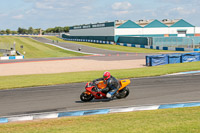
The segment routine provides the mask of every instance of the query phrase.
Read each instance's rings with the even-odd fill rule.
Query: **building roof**
[[[144,28],[154,28],[159,27],[157,28],[162,27],[168,27],[168,26],[161,22],[157,20],[155,20],[150,23],[144,26]]]
[[[195,27],[193,25],[189,23],[182,19],[181,19],[175,23],[169,27]]]
[[[127,21],[116,28],[141,28],[141,26],[130,20]]]
[[[163,23],[168,26],[170,27],[172,25],[179,21],[181,19],[176,19],[172,20],[168,19],[163,19],[162,22]]]
[[[151,19],[153,20],[142,20],[142,19],[134,22],[142,27],[146,26],[147,25],[153,21],[155,20]]]
[[[160,21],[156,19],[146,20],[141,20],[143,19],[133,22],[134,23],[140,26],[141,27],[147,28],[166,27],[194,27],[194,26],[182,19],[176,19],[172,20],[168,19],[164,19]],[[117,27],[122,27],[120,26],[127,22],[131,20],[126,21],[128,20],[119,20],[115,21],[116,28]],[[128,27],[131,28],[135,28],[134,26],[132,27]]]
[[[77,29],[95,28],[102,27],[111,27],[115,26],[117,28],[154,28],[159,27],[157,28],[164,27],[194,27],[193,25],[189,23],[182,19],[176,19],[172,20],[168,19],[164,19],[160,21],[156,19],[146,20],[141,20],[143,19],[136,21],[135,22],[130,20],[116,20],[112,22],[107,22],[91,24],[78,25],[70,27],[70,30]]]

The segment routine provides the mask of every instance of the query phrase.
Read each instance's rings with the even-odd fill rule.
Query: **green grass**
[[[128,47],[116,45],[104,44],[90,43],[86,42],[82,42],[68,41],[64,40],[54,36],[46,36],[46,38],[57,41],[58,40],[60,42],[76,43],[79,44],[89,46],[98,48],[111,50],[125,52],[143,53],[168,53],[170,52],[177,53],[176,51],[160,50],[148,49],[142,48]]]
[[[159,110],[147,111],[132,112],[124,113],[120,113],[101,115],[97,115],[77,117],[69,117],[57,119],[43,120],[38,120],[24,123],[24,122],[15,123],[1,124],[0,129],[1,133],[95,133],[153,133],[200,133],[200,107],[192,107],[190,108],[164,109]]]
[[[25,50],[25,58],[40,58],[57,57],[61,57],[78,56],[82,56],[83,54],[73,52],[64,50],[59,48],[42,43],[36,41],[30,38],[26,37],[22,37],[6,36],[1,36],[0,39],[0,43],[10,44],[14,44],[12,43],[16,42],[16,50],[23,54]],[[22,50],[20,47],[22,44],[24,47]]]
[[[104,71],[89,71],[87,72],[70,72],[66,73],[50,74],[27,75],[13,76],[1,76],[0,79],[0,89],[8,89],[24,87],[39,86],[62,84],[78,82],[90,81],[97,78],[102,76],[103,72]],[[172,64],[158,66],[152,67],[138,68],[130,69],[114,70],[110,70],[111,74],[117,78],[119,79],[126,78],[146,77],[151,76],[156,76],[174,73],[179,72],[196,70],[200,70],[200,62],[192,62],[188,63]]]

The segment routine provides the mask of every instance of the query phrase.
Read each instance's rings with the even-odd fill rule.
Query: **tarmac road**
[[[123,52],[115,51],[102,49],[98,48],[92,47],[87,46],[73,43],[59,42],[58,43],[56,42],[53,43],[52,40],[46,38],[40,37],[30,37],[33,39],[40,42],[45,43],[51,43],[65,48],[73,50],[78,51],[79,48],[81,48],[81,52],[91,53],[100,54],[116,54],[125,53]]]
[[[55,43],[55,45],[61,46],[65,48],[78,51],[79,50],[77,49],[81,47],[81,52],[92,53],[97,54],[101,54],[101,56],[88,56],[70,57],[65,57],[47,58],[40,58],[32,59],[14,60],[0,60],[0,64],[3,63],[9,63],[24,62],[41,61],[58,60],[76,59],[83,59],[100,60],[105,60],[103,61],[110,60],[110,61],[117,60],[132,60],[145,59],[146,54],[147,55],[151,55],[153,54],[139,53],[131,53],[123,52],[108,50],[97,48],[81,45],[73,43],[68,43],[58,42],[60,43]],[[40,42],[45,43],[52,43],[52,40],[46,39],[47,38],[37,37],[32,37],[32,39],[33,39]]]
[[[189,75],[185,75],[165,76],[146,78],[131,79],[131,83],[129,86],[130,91],[130,95],[125,99],[119,99],[110,101],[106,100],[93,100],[95,101],[85,103],[81,102],[79,97],[84,89],[85,83],[79,83],[49,86],[38,87],[24,88],[12,90],[0,90],[0,116],[17,115],[22,114],[43,112],[60,111],[85,110],[95,109],[100,108],[107,108],[127,106],[132,106],[151,105],[172,103],[181,102],[196,101],[200,101],[200,86],[199,88],[200,74],[191,74]]]

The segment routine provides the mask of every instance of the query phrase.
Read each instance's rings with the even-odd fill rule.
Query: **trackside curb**
[[[61,112],[48,113],[34,114],[26,114],[15,116],[6,117],[0,118],[0,123],[5,123],[21,121],[27,121],[39,119],[47,119],[56,118],[72,116],[83,116],[88,115],[105,114],[113,113],[126,112],[140,111],[149,110],[166,109],[170,108],[174,108],[191,107],[200,106],[200,102],[192,102],[190,103],[185,103],[171,104],[155,105],[147,106],[129,107],[114,108],[110,109],[106,109],[88,110],[79,111]]]
[[[6,56],[0,57],[0,60],[11,60],[20,59],[24,59],[24,55],[20,56]]]

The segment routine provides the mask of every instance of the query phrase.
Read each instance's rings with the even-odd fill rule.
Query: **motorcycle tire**
[[[88,95],[87,93],[83,92],[80,96],[81,101],[86,102],[87,102],[91,101],[94,97],[92,94]]]
[[[120,91],[119,92],[116,96],[116,98],[121,99],[122,98],[126,98],[129,94],[129,89],[130,88],[126,87]]]

